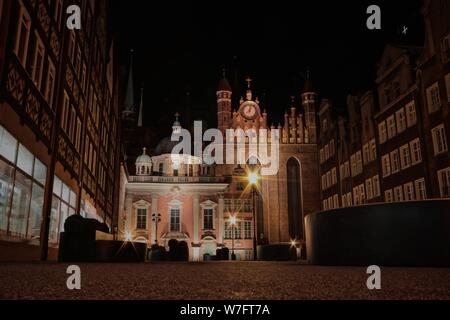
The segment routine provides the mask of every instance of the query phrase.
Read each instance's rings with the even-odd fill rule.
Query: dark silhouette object
[[[145,262],[145,259],[147,250],[147,246],[145,243],[133,242],[116,241],[102,240],[98,240],[96,243],[96,262]]]
[[[228,261],[229,259],[229,249],[227,247],[223,247],[221,248],[217,248],[216,251],[216,260],[223,260]]]
[[[213,259],[211,255],[207,253],[208,254],[204,254],[203,257],[203,261],[212,261]]]
[[[86,219],[79,215],[73,215],[68,217],[64,223],[65,231],[60,234],[59,257],[59,261],[68,262],[76,261],[85,262],[95,261],[96,251],[95,244],[96,230],[109,233],[109,229],[106,224],[98,222],[97,220],[91,219]]]
[[[107,225],[94,219],[86,219],[79,215],[72,215],[65,220],[64,225],[65,231],[60,234],[59,261],[64,262],[141,262],[145,261],[146,243],[137,243],[118,241],[100,240],[96,241],[96,231],[109,233],[109,229]]]
[[[285,261],[296,260],[296,249],[289,244],[274,244],[272,245],[266,245],[258,246],[259,250],[258,254],[259,260],[266,261]]]
[[[178,242],[176,239],[172,239],[168,241],[169,251],[169,260],[172,261],[176,261],[177,257]]]
[[[149,261],[164,261],[168,259],[167,253],[165,247],[155,244],[151,246],[150,255]]]
[[[320,265],[344,265],[367,266],[371,265],[388,266],[407,266],[446,267],[450,265],[450,200],[431,200],[397,203],[379,204],[339,209],[331,211],[311,214],[306,217],[306,239],[308,258],[309,263]]]
[[[182,241],[178,243],[178,254],[177,256],[178,260],[176,261],[188,261],[189,259],[189,250],[187,242],[183,241]]]

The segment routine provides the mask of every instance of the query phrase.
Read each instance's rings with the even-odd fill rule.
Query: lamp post
[[[257,224],[256,217],[256,200],[255,202],[256,196],[256,192],[255,188],[258,181],[258,176],[256,172],[250,172],[248,175],[248,180],[251,186],[252,196],[252,203],[253,223],[253,260],[257,262],[257,237],[256,228]]]
[[[236,260],[236,256],[234,250],[235,231],[236,223],[236,216],[234,215],[230,217],[230,223],[232,234],[232,249],[231,260],[234,261]]]
[[[153,213],[152,216],[152,220],[155,224],[155,244],[158,244],[158,238],[157,240],[158,234],[157,230],[158,228],[158,224],[161,220],[161,214],[157,213]]]

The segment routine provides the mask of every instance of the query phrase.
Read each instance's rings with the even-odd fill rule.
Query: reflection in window
[[[8,219],[8,213],[10,209],[10,195],[11,195],[10,191],[12,188],[13,167],[0,160],[0,233],[6,233],[7,229]]]
[[[29,209],[29,205],[31,197],[31,179],[27,177],[18,171],[16,171],[14,188],[12,204],[10,217],[9,228],[10,235],[19,237],[24,238],[26,237],[26,229]]]

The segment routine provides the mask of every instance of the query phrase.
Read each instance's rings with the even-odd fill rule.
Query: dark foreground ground
[[[0,299],[189,299],[229,299],[233,300],[248,299],[383,299],[450,299],[450,269],[408,268],[382,268],[382,289],[369,291],[366,286],[367,275],[365,268],[353,267],[321,267],[300,265],[296,263],[261,262],[212,262],[196,264],[182,263],[108,264],[78,264],[81,269],[81,290],[69,291],[66,286],[67,277],[66,270],[68,264],[37,263],[19,264],[0,263]]]

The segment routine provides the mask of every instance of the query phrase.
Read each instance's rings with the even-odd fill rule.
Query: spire
[[[175,116],[175,120],[172,127],[174,133],[180,133],[181,131],[181,125],[179,119],[180,115],[177,111],[174,116]]]
[[[143,93],[144,89],[142,88],[141,87],[141,92],[140,105],[138,119],[138,127],[142,127],[143,125]]]
[[[230,85],[226,77],[226,67],[222,68],[222,77],[219,83],[217,91],[225,91],[232,92],[231,86]]]
[[[127,112],[134,112],[134,94],[133,73],[133,50],[131,50],[130,53],[130,64],[129,75],[128,79],[126,95],[124,103],[124,111]]]
[[[310,75],[310,70],[308,66],[307,70],[306,79],[304,85],[304,87],[301,93],[303,94],[306,93],[313,93],[314,91],[314,90]]]
[[[251,85],[252,79],[249,77],[247,77],[245,81],[247,82],[247,86],[246,99],[247,101],[252,100],[252,96]]]

